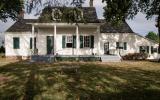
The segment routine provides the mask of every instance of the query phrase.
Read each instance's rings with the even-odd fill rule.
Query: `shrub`
[[[0,48],[0,53],[5,53],[5,49],[2,45]]]
[[[123,60],[146,60],[148,56],[148,54],[144,53],[130,53],[124,56],[122,56]]]
[[[92,62],[96,61],[100,61],[100,58],[98,57],[56,57],[56,60],[59,61],[94,61]]]

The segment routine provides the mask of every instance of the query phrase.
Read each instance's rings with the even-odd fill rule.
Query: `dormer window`
[[[77,9],[76,11],[75,9],[74,16],[75,14],[75,18],[77,21],[81,21],[83,18],[83,11],[81,9]]]
[[[53,9],[52,10],[52,19],[55,21],[61,21],[62,13],[60,9],[55,8]]]

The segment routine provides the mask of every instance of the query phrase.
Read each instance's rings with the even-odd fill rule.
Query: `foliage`
[[[56,20],[56,22],[63,22],[74,23],[81,22],[85,23],[85,20],[83,16],[83,12],[81,8],[79,7],[66,7],[68,8],[64,7],[57,7],[57,9],[59,9],[62,14],[58,17],[60,17],[60,20]],[[43,13],[41,15],[39,19],[41,22],[53,22],[54,20],[52,18],[52,12],[53,14],[52,9],[54,8],[50,7],[45,7],[47,8],[43,9]]]
[[[122,56],[122,59],[125,60],[143,60],[147,59],[148,55],[149,54],[143,53],[130,53],[124,56]]]
[[[72,6],[70,5],[77,7],[77,6],[79,7],[83,4],[85,0],[0,0],[0,20],[5,21],[7,21],[7,18],[12,18],[10,19],[16,20],[18,19],[20,14],[24,12],[30,13],[35,12],[36,12],[35,15],[39,15],[41,12],[41,11],[44,7],[51,6],[57,6],[55,7],[59,6],[63,7],[66,6]]]
[[[102,0],[102,2],[106,2],[106,6],[104,7],[105,13],[104,11],[104,16],[107,22],[111,22],[115,25],[121,24],[121,22],[125,20],[128,16],[128,11],[130,7],[132,4],[133,3],[129,0]]]
[[[5,53],[5,49],[2,45],[0,48],[0,53]]]
[[[23,8],[23,0],[0,0],[0,20],[4,21],[8,21],[5,19],[9,18],[13,18],[11,19],[15,20],[19,17],[18,16],[21,12]]]
[[[158,42],[158,34],[157,34],[153,32],[149,32],[145,37],[154,41]]]
[[[128,18],[129,19],[133,19],[135,15],[137,15],[138,12],[142,12],[147,14],[146,18],[151,18],[152,16],[157,15],[157,16],[156,20],[159,34],[159,40],[160,38],[160,0],[103,0],[101,1],[106,3],[106,5],[104,8],[105,11],[104,14],[105,19],[110,22],[114,25],[118,26],[119,25],[126,19]],[[160,52],[160,42],[159,44],[159,54]]]
[[[138,12],[143,12],[147,14],[147,16],[145,17],[149,18],[153,16],[154,15],[159,15],[160,3],[160,1],[158,0],[103,0],[101,1],[106,3],[106,6],[104,7],[105,13],[104,11],[104,16],[106,20],[111,22],[119,24],[120,23],[126,19],[133,19],[135,15],[137,15]]]

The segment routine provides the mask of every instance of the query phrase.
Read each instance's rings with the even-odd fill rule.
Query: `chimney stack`
[[[90,7],[93,7],[93,0],[90,0]]]

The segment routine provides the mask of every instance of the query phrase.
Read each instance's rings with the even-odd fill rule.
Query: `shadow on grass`
[[[107,100],[105,99],[112,100],[159,100],[160,96],[160,70],[155,71],[145,70],[134,68],[127,69],[116,67],[111,66],[106,64],[107,65],[101,65],[90,63],[67,63],[45,64],[28,64],[24,62],[17,62],[19,63],[14,63],[1,67],[0,68],[0,76],[7,77],[10,79],[2,84],[1,83],[0,90],[0,99],[3,100],[11,99],[18,100],[16,99],[31,100],[38,100],[42,99],[53,100],[73,100],[77,99],[78,100]],[[74,68],[70,69],[60,68],[60,66],[80,66],[76,71]]]

